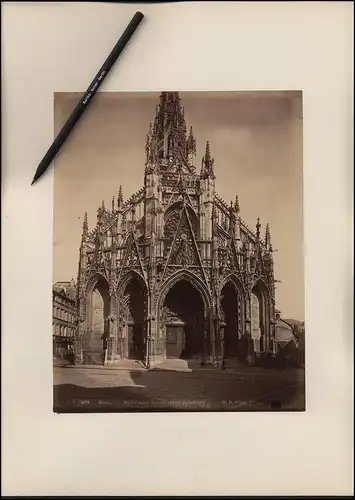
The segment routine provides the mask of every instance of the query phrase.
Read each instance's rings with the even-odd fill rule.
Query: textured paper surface
[[[3,3],[4,76],[3,105],[3,300],[2,304],[3,422],[3,495],[87,494],[352,494],[352,435],[351,372],[353,357],[351,240],[352,236],[352,113],[352,5],[346,3],[300,4],[208,3],[136,6],[148,17],[106,81],[102,90],[276,90],[299,89],[303,90],[304,128],[304,183],[307,355],[307,412],[303,414],[75,415],[59,416],[52,413],[52,370],[51,361],[52,313],[51,303],[52,267],[52,169],[34,187],[29,187],[37,164],[53,139],[53,93],[85,90],[135,10],[130,5],[38,3]]]

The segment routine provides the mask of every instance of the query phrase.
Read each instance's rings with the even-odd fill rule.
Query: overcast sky
[[[228,204],[238,193],[242,218],[253,229],[259,216],[264,233],[266,221],[270,223],[272,242],[275,249],[275,275],[282,283],[277,284],[277,307],[286,318],[304,319],[304,300],[302,166],[302,98],[300,92],[180,92],[188,128],[192,124],[197,143],[197,168],[199,172],[206,141],[210,141],[212,154],[215,159],[216,189]],[[107,93],[98,93],[55,162],[54,191],[54,281],[69,281],[72,277],[77,278],[78,255],[82,228],[83,213],[87,210],[90,230],[95,225],[97,209],[103,199],[110,208],[113,195],[117,197],[118,187],[122,184],[125,199],[142,186],[144,181],[145,138],[150,122],[154,120],[159,93]],[[80,93],[55,93],[54,107],[56,132],[61,126],[77,103]]]

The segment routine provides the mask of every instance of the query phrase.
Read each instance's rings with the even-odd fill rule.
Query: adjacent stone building
[[[102,357],[102,350],[107,347],[107,358],[110,363],[125,358],[140,360],[150,363],[169,358],[195,359],[205,363],[217,364],[236,358],[252,360],[255,354],[273,352],[275,332],[275,297],[273,253],[269,225],[262,234],[259,218],[253,231],[241,218],[238,196],[228,204],[217,192],[218,161],[212,157],[212,147],[208,142],[198,170],[196,164],[196,143],[192,128],[187,128],[178,92],[162,92],[156,111],[155,121],[149,127],[145,145],[146,159],[142,172],[143,186],[125,201],[121,186],[110,208],[104,204],[98,209],[95,227],[90,231],[85,213],[82,234],[77,287],[78,323],[76,353],[79,362]]]
[[[53,358],[63,358],[73,351],[77,328],[76,287],[74,281],[70,282],[58,282],[54,284],[52,293],[53,321]]]

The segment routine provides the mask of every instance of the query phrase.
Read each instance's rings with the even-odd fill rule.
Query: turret
[[[212,239],[212,212],[215,195],[215,178],[213,168],[214,160],[211,155],[210,145],[207,141],[206,146],[205,153],[202,159],[200,178],[200,191],[201,189],[200,199],[203,204],[202,210],[206,217],[201,220],[201,224],[204,224],[204,228],[201,228],[201,234],[203,234],[206,239]],[[208,255],[205,257],[209,258]]]
[[[82,228],[82,240],[86,239],[86,238],[88,234],[88,221],[87,212],[84,213],[84,218]]]
[[[100,206],[97,210],[97,224],[100,224],[101,223],[102,213],[102,207]]]
[[[235,235],[235,226],[236,220],[234,208],[232,200],[230,203],[229,214],[229,232],[232,239],[234,239]]]
[[[265,245],[267,249],[268,250],[270,251],[271,244],[271,240],[270,229],[268,222],[266,225],[265,238]]]
[[[268,223],[266,224],[265,239],[265,255],[264,259],[267,264],[267,267],[270,274],[273,275],[274,269],[273,248],[271,242],[271,238],[270,227]]]
[[[201,175],[200,173],[202,179],[206,179],[208,178],[215,179],[214,170],[213,168],[214,164],[214,159],[211,155],[210,146],[210,144],[207,140],[206,146],[205,153],[202,159],[201,171]]]
[[[257,241],[259,244],[260,238],[260,230],[261,226],[260,222],[260,218],[258,216],[256,226],[256,235]]]
[[[187,141],[187,153],[188,161],[191,166],[193,166],[195,162],[196,150],[196,141],[193,134],[193,130],[190,126],[189,135]]]
[[[235,198],[234,209],[236,213],[238,217],[240,213],[240,211],[239,198],[237,194]]]
[[[117,206],[118,207],[117,214],[117,239],[118,245],[120,245],[122,240],[122,234],[123,230],[122,225],[122,215],[123,197],[123,193],[122,186],[120,185],[118,193]]]
[[[212,225],[211,223],[212,229],[212,264],[214,269],[218,268],[218,240],[217,235],[218,217],[217,212],[216,205],[217,204],[213,203],[212,210]]]
[[[234,205],[235,221],[235,231],[234,236],[237,242],[237,243],[239,247],[240,237],[240,211],[239,198],[237,194],[236,196]]]
[[[118,210],[121,211],[122,211],[123,197],[123,192],[122,187],[120,184],[118,195],[118,201],[117,199],[118,205]]]

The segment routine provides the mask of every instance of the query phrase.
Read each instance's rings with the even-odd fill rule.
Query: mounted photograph
[[[195,92],[164,91],[160,92],[100,92],[55,162],[54,182],[53,279],[53,408],[56,413],[159,411],[305,411],[305,312],[303,237],[303,124],[301,91]],[[54,94],[54,120],[56,134],[77,104],[79,93],[59,93]]]

